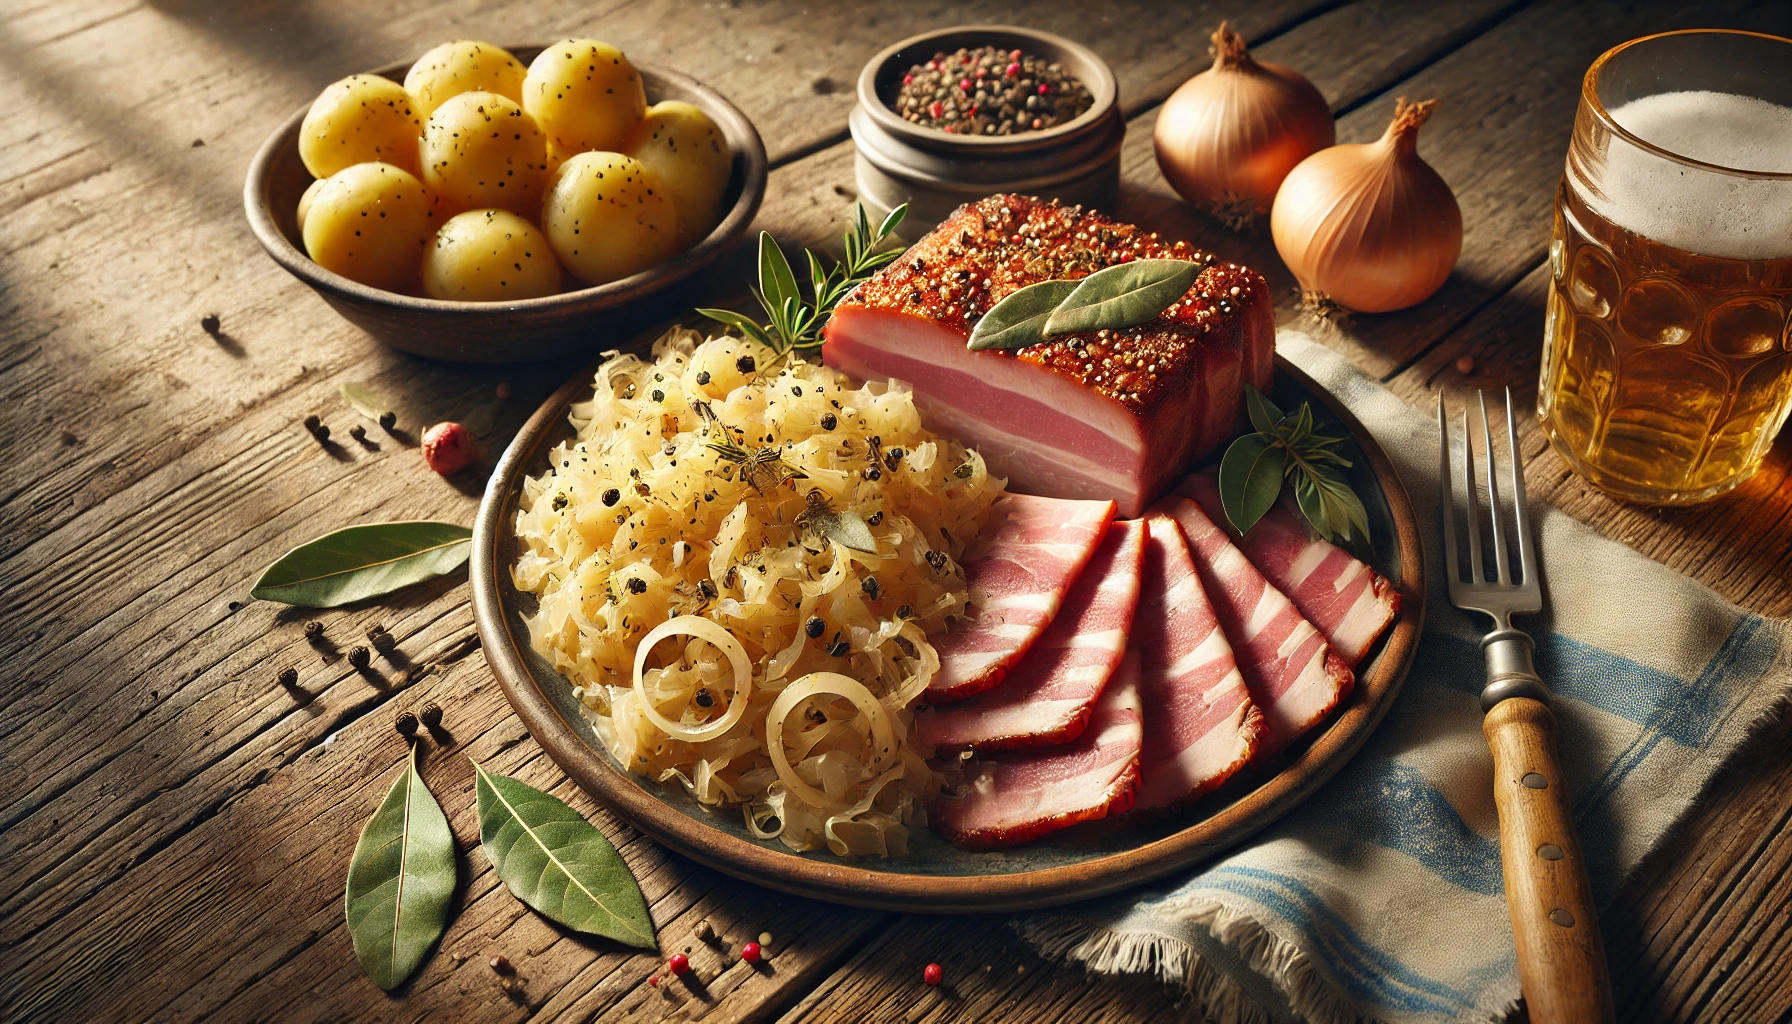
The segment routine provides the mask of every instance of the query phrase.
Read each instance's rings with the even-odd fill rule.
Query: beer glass
[[[1649,36],[1620,45],[1601,56],[1586,74],[1555,210],[1538,414],[1553,445],[1579,476],[1616,497],[1649,504],[1691,504],[1728,492],[1756,472],[1792,403],[1792,40],[1740,31],[1695,30]]]

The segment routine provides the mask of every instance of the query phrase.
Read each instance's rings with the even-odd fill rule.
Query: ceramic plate
[[[798,854],[776,841],[760,842],[747,833],[738,809],[707,811],[678,786],[626,773],[603,748],[569,682],[532,650],[525,618],[534,608],[533,596],[516,590],[510,579],[517,548],[512,532],[522,480],[545,470],[549,450],[572,436],[567,407],[591,394],[591,373],[580,374],[554,394],[525,425],[496,467],[475,524],[471,572],[476,617],[486,657],[519,717],[552,758],[587,791],[622,817],[674,850],[732,876],[806,897],[899,911],[949,913],[1009,911],[1063,904],[1121,890],[1200,863],[1247,839],[1310,796],[1358,750],[1388,710],[1414,657],[1424,608],[1420,535],[1410,502],[1386,455],[1350,413],[1300,371],[1279,358],[1273,398],[1285,409],[1312,398],[1316,413],[1350,433],[1353,484],[1368,509],[1374,554],[1371,562],[1401,593],[1401,614],[1361,666],[1354,692],[1324,726],[1264,767],[1249,769],[1183,813],[1149,823],[1097,822],[1061,831],[1031,844],[997,852],[960,850],[923,829],[913,830],[906,858],[848,860],[824,851]]]

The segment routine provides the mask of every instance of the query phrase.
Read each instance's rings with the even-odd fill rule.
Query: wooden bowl
[[[1357,684],[1338,712],[1265,766],[1249,768],[1191,808],[1160,819],[1103,821],[1063,830],[1031,844],[995,851],[961,851],[923,829],[912,830],[908,857],[848,860],[823,851],[799,854],[746,833],[739,810],[706,811],[676,784],[663,785],[623,770],[605,750],[569,682],[531,648],[524,616],[534,610],[534,596],[516,590],[510,573],[519,549],[513,530],[523,478],[544,472],[551,448],[571,436],[567,407],[591,396],[592,373],[578,374],[540,407],[499,460],[476,518],[470,569],[474,609],[484,655],[521,720],[556,763],[595,798],[669,848],[736,878],[806,897],[902,912],[955,913],[1005,912],[1065,904],[1118,891],[1197,865],[1248,839],[1311,796],[1357,752],[1388,711],[1416,654],[1426,602],[1420,530],[1408,497],[1385,453],[1346,408],[1298,369],[1278,357],[1274,398],[1287,409],[1310,397],[1320,420],[1342,425],[1348,433],[1349,478],[1369,513],[1374,565],[1402,595],[1398,618],[1359,667]]]
[[[746,116],[719,93],[682,74],[649,66],[640,66],[648,103],[671,99],[693,103],[715,122],[733,150],[734,170],[723,202],[724,216],[711,232],[692,248],[632,277],[539,298],[508,302],[444,301],[372,288],[325,269],[307,257],[296,221],[297,200],[313,179],[301,161],[297,146],[299,127],[309,107],[298,110],[268,137],[251,163],[244,189],[244,208],[254,234],[275,261],[312,288],[341,315],[385,343],[413,354],[464,362],[502,362],[539,359],[613,347],[615,334],[604,318],[688,278],[711,263],[746,232],[765,194],[768,166],[762,139]],[[401,82],[409,63],[389,65],[371,72]],[[542,47],[520,47],[510,50],[526,66]]]

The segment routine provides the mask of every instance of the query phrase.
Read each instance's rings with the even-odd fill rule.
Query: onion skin
[[[1223,23],[1214,35],[1215,61],[1212,67],[1183,83],[1165,103],[1156,122],[1154,141],[1157,162],[1168,183],[1185,199],[1207,210],[1236,228],[1268,212],[1283,180],[1304,158],[1335,143],[1335,125],[1328,105],[1318,89],[1296,71],[1278,64],[1255,61],[1246,51],[1243,39]]]
[[[1311,301],[1329,301],[1353,312],[1376,313],[1403,309],[1429,298],[1448,278],[1460,255],[1463,231],[1460,209],[1446,182],[1416,154],[1417,131],[1435,107],[1435,100],[1411,105],[1402,98],[1393,121],[1377,142],[1335,146],[1308,157],[1285,178],[1271,214],[1271,232],[1277,249]]]

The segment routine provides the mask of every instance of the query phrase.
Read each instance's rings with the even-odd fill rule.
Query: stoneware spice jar
[[[972,24],[916,35],[880,52],[861,71],[850,126],[856,149],[856,181],[861,200],[878,217],[905,201],[911,206],[900,233],[911,238],[930,230],[961,204],[995,193],[1014,192],[1102,208],[1110,206],[1117,189],[1125,124],[1119,108],[1116,77],[1109,65],[1089,49],[1057,35],[1014,26]],[[1084,113],[1056,127],[998,135],[953,134],[905,120],[893,107],[909,69],[940,54],[987,46],[1019,51],[1058,63],[1087,89],[1094,102]]]

